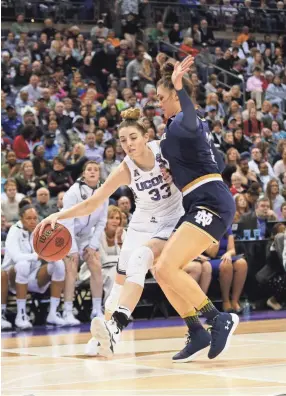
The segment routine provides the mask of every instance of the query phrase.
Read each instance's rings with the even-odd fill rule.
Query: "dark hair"
[[[167,62],[160,68],[161,78],[157,83],[157,87],[161,85],[166,88],[170,90],[174,90],[174,85],[173,85],[171,77],[174,70],[174,66],[171,62]],[[184,77],[183,76],[182,82],[185,89],[188,95],[191,96],[193,87],[192,83],[188,78]]]
[[[24,126],[22,130],[21,134],[24,138],[25,140],[33,137],[34,135],[35,137],[36,131],[36,127],[33,125],[26,125],[28,126]]]
[[[123,120],[120,124],[118,128],[118,130],[128,127],[134,127],[138,129],[142,135],[146,135],[147,131],[143,123],[140,119],[140,110],[137,108],[131,108],[121,112],[121,116]]]
[[[272,109],[274,107],[278,109],[280,109],[278,104],[274,103],[272,105]]]
[[[27,200],[26,202],[24,198],[19,204],[18,207],[19,205],[19,216],[22,217],[23,217],[23,216],[27,210],[31,209],[35,209],[35,207],[29,203],[28,202]]]
[[[107,145],[104,150],[103,157],[103,159],[106,159],[106,153],[107,149],[112,148],[114,152],[113,158],[112,158],[114,162],[116,158],[116,151],[114,147],[115,146],[109,145]]]
[[[66,161],[64,157],[60,156],[55,156],[53,159],[52,165],[53,164],[54,166],[55,161],[59,162],[59,163],[65,167],[66,167]]]

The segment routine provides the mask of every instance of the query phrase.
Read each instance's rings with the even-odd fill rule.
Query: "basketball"
[[[72,242],[71,236],[69,230],[64,226],[62,224],[56,223],[54,230],[52,230],[50,224],[46,225],[41,235],[40,236],[38,231],[34,234],[33,241],[33,245],[36,252],[41,258],[47,261],[55,261],[63,259],[67,255],[71,248]]]

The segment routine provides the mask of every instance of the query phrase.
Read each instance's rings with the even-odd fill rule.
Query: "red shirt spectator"
[[[244,135],[249,136],[251,137],[252,135],[257,134],[261,134],[261,130],[263,127],[263,123],[258,120],[257,119],[257,113],[255,108],[251,108],[249,112],[249,119],[244,121],[243,124],[243,131]]]

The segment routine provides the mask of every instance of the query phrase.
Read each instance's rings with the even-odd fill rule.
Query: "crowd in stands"
[[[275,37],[266,35],[262,41],[257,41],[246,25],[232,42],[217,40],[205,17],[184,32],[176,22],[168,31],[161,21],[147,34],[144,44],[137,40],[136,14],[126,16],[127,23],[120,38],[99,19],[87,37],[76,25],[58,32],[51,18],[45,19],[42,32],[31,32],[20,14],[2,43],[1,140],[2,190],[1,235],[3,242],[15,226],[24,228],[28,238],[37,222],[54,212],[62,209],[65,194],[81,176],[85,165],[94,160],[99,166],[99,180],[101,184],[125,157],[118,140],[117,128],[121,120],[120,111],[130,107],[138,107],[142,112],[143,121],[151,140],[162,138],[166,121],[157,102],[156,87],[160,68],[167,60],[171,62],[169,42],[177,48],[176,58],[181,59],[191,53],[196,59],[188,75],[193,85],[192,99],[209,123],[212,138],[226,165],[223,176],[235,200],[237,209],[234,221],[238,226],[237,238],[272,238],[269,245],[274,246],[274,235],[268,235],[267,221],[282,222],[274,229],[278,236],[285,230],[286,212],[286,36]],[[201,256],[189,271],[207,292],[211,277],[211,267],[219,276],[224,310],[241,311],[239,301],[247,274],[247,262],[245,256],[236,254],[233,232],[229,230],[221,242]],[[98,260],[103,270],[110,267],[103,275],[104,294],[107,298],[126,227],[132,216],[134,205],[132,193],[124,186],[111,197],[96,247],[99,251]],[[267,283],[269,287],[269,305],[275,309],[281,309],[286,299],[285,258],[284,263],[276,267]],[[54,281],[58,286],[51,285],[51,307],[57,309],[63,276],[53,275],[58,272],[51,269],[47,263],[46,282]],[[21,240],[19,245],[25,254],[34,255],[32,246]],[[7,272],[2,272],[2,283],[7,289]],[[2,301],[2,315],[5,319],[6,303]],[[21,301],[18,305],[18,314],[24,309]],[[26,290],[17,301],[26,299]],[[63,325],[60,317],[56,324]],[[2,252],[6,255],[4,241]]]

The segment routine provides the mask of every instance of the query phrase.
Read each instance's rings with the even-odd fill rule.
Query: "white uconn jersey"
[[[157,141],[153,141],[148,143],[149,148],[152,150],[155,158],[155,165],[153,169],[149,171],[144,171],[138,167],[136,165],[129,156],[126,156],[124,160],[130,170],[131,178],[131,182],[129,186],[133,192],[135,198],[136,208],[131,221],[137,221],[141,219],[143,221],[150,221],[151,217],[162,218],[177,218],[183,215],[184,212],[182,206],[182,193],[177,189],[173,183],[170,185],[164,181],[160,168],[160,149]]]

